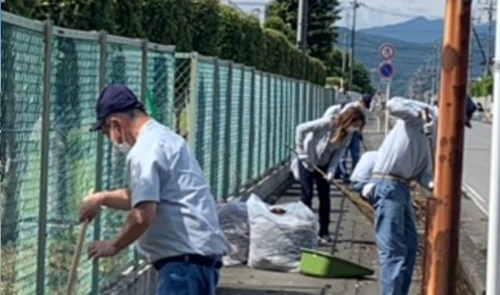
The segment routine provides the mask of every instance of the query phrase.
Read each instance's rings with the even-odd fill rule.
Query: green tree
[[[339,12],[339,0],[308,0],[308,6],[307,37],[308,51],[310,55],[323,61],[327,60],[328,56],[332,50],[337,37],[337,30],[334,24],[340,19]],[[294,36],[297,31],[298,7],[298,0],[273,0],[270,6],[270,12],[271,16],[276,16],[280,18],[294,31]]]
[[[291,43],[294,43],[296,39],[296,35],[295,31],[291,28],[290,24],[285,23],[280,17],[276,16],[270,16],[266,21],[264,26],[265,28],[274,30],[283,33]]]
[[[344,72],[343,74],[342,69],[343,51],[339,50],[334,50],[329,53],[328,58],[325,62],[325,66],[327,67],[327,75],[330,77],[344,77]]]
[[[352,90],[362,93],[374,94],[375,90],[371,84],[370,73],[362,63],[356,63],[354,68],[353,77],[353,88]]]
[[[479,96],[479,97],[491,95],[493,94],[493,81],[492,77],[488,77],[484,79],[475,83],[474,84],[471,90],[473,96]]]

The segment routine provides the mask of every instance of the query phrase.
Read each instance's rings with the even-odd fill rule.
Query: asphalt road
[[[465,146],[463,184],[466,192],[483,213],[487,214],[489,205],[489,195],[491,156],[491,139],[492,127],[493,126],[477,122],[473,122],[473,129],[466,129]]]

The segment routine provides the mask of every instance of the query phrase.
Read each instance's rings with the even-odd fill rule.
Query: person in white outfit
[[[365,117],[362,111],[357,108],[352,108],[333,118],[325,117],[298,125],[296,129],[296,145],[299,162],[299,175],[303,197],[302,200],[307,206],[312,207],[314,181],[316,182],[320,203],[319,213],[320,227],[319,235],[321,239],[320,242],[328,242],[332,240],[329,235],[330,213],[330,182],[333,178],[338,161],[341,156],[343,151],[350,141],[352,133],[360,130],[365,125]],[[314,170],[315,165],[327,175],[326,180],[321,173]]]

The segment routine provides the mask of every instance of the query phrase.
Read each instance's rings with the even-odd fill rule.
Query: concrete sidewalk
[[[331,225],[330,229],[332,238],[337,239],[336,256],[372,268],[376,271],[375,275],[364,280],[328,279],[318,279],[297,274],[273,272],[256,270],[244,266],[225,268],[222,274],[219,295],[256,295],[267,294],[290,295],[307,295],[312,294],[331,295],[335,294],[352,295],[380,295],[378,256],[372,223],[366,218],[350,200],[346,198],[337,190],[332,187],[332,204]],[[299,200],[301,194],[299,184],[293,183],[277,202],[281,203]],[[413,294],[419,294],[415,291],[420,289],[420,271],[416,271]],[[326,245],[319,250],[326,252],[331,252],[332,245]],[[315,198],[314,208],[317,208],[317,198]]]

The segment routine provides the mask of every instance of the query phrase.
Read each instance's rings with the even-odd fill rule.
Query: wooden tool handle
[[[86,235],[87,230],[89,223],[88,219],[87,221],[83,222],[78,242],[73,259],[68,279],[66,295],[72,295],[73,293],[77,278],[78,273],[78,269],[80,261],[81,255],[82,250]]]
[[[90,223],[90,220],[85,220],[82,224],[81,230],[78,242],[76,248],[69,274],[68,279],[67,286],[66,295],[72,295],[74,290],[78,274],[78,269],[80,261],[81,255],[82,250],[86,235],[87,229]],[[95,192],[93,188],[88,194],[91,195]]]

